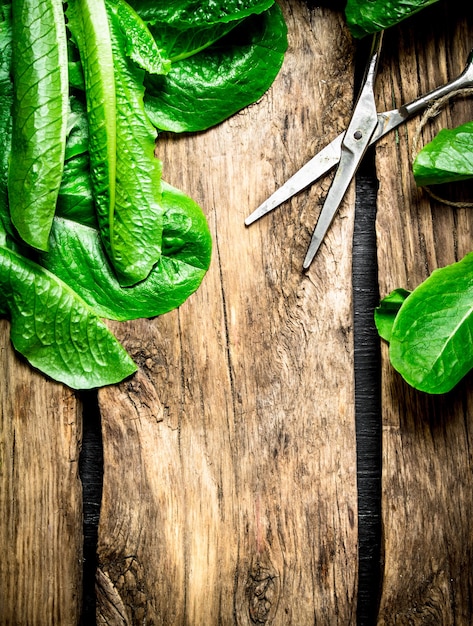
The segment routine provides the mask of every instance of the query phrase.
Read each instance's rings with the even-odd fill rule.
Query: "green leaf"
[[[188,29],[177,28],[164,23],[158,23],[150,25],[149,29],[153,36],[159,47],[165,50],[172,63],[174,63],[194,55],[204,50],[227,34],[243,20],[235,20],[228,23],[219,23],[208,26],[189,27]]]
[[[156,133],[145,112],[143,101],[144,89],[143,84],[144,72],[131,62],[126,53],[127,40],[113,11],[109,11],[116,81],[117,107],[117,177],[115,214],[110,234],[112,245],[112,262],[122,285],[130,286],[146,278],[160,258],[164,208],[161,201],[161,161],[154,156]]]
[[[11,135],[12,129],[11,112],[13,100],[13,89],[10,76],[11,58],[11,39],[12,35],[11,28],[10,14],[8,12],[0,21],[0,100],[3,104],[0,108],[0,141],[3,148],[0,154],[0,245],[4,245],[6,232],[12,234],[12,230],[8,203],[7,190],[7,182],[10,152],[11,148]]]
[[[410,293],[409,291],[400,288],[393,291],[381,300],[379,307],[376,308],[374,314],[375,325],[381,338],[389,342],[391,337],[392,327],[397,314],[401,306]]]
[[[12,27],[13,31],[12,72],[14,88],[14,100],[12,114],[13,134],[8,181],[9,202],[12,221],[24,241],[35,248],[46,249],[62,176],[67,125],[68,103],[67,42],[62,0],[15,0],[12,5],[13,16]]]
[[[83,62],[84,83],[86,88],[87,107],[89,116],[88,123],[88,135],[92,183],[98,212],[104,225],[103,230],[104,245],[113,260],[113,251],[110,232],[113,228],[115,209],[117,158],[117,132],[115,79],[113,57],[108,18],[103,0],[69,0],[67,9],[68,25]]]
[[[368,34],[376,32],[390,27],[400,22],[428,6],[439,0],[347,0],[345,11],[347,23],[353,36],[361,38]]]
[[[76,96],[71,96],[68,131],[66,146],[63,178],[59,192],[56,210],[56,214],[97,228],[97,222],[90,172],[88,123],[85,103]]]
[[[29,260],[4,247],[0,247],[0,291],[2,295],[2,309],[7,309],[11,317],[11,339],[14,346],[32,365],[47,375],[73,388],[84,389],[117,383],[135,372],[137,367],[106,326],[93,312],[69,287],[48,271]]]
[[[415,388],[431,394],[438,394],[450,391],[473,366],[473,253],[470,253],[459,262],[434,271],[431,276],[415,289],[402,305],[395,319],[390,339],[390,359],[394,368],[399,371],[406,381]]]
[[[128,3],[123,0],[106,0],[108,8],[116,17],[124,36],[126,54],[143,69],[150,73],[160,74],[167,73],[170,68],[170,61],[164,57],[163,52],[157,45],[147,26],[136,12],[132,8]]]
[[[72,220],[95,227],[97,227],[97,222],[93,196],[91,188],[90,179],[89,161],[88,154],[84,154],[76,156],[65,162],[64,171],[64,177],[60,189],[57,205],[57,215]]]
[[[12,28],[11,23],[11,7],[0,6],[0,80],[10,79],[11,65]]]
[[[207,3],[200,0],[176,0],[166,3],[153,0],[129,0],[129,2],[146,22],[158,23],[156,22],[166,23],[177,28],[187,29],[191,27],[200,27],[218,23],[225,23],[242,19],[254,14],[262,13],[274,4],[274,0],[213,0]]]
[[[98,218],[103,244],[122,285],[131,285],[146,278],[161,256],[162,220],[163,212],[160,189],[161,163],[154,155],[156,134],[145,113],[143,102],[143,72],[130,59],[127,52],[128,44],[114,3],[108,4],[108,15],[103,0],[75,0],[69,3],[68,15],[70,28],[78,45],[84,69],[89,126],[91,171]]]
[[[444,129],[439,132],[436,137],[419,152],[413,164],[413,172],[417,185],[422,186],[453,182],[473,178],[473,120],[454,129]]]
[[[206,220],[199,206],[192,199],[163,182],[163,205],[165,209],[163,239],[163,255],[147,279],[132,287],[122,288],[108,265],[96,230],[67,220],[56,219],[53,227],[50,251],[42,257],[42,263],[76,291],[102,317],[119,320],[126,320],[161,315],[181,305],[199,286],[209,266],[211,253],[211,239]]]
[[[88,121],[87,119],[86,108],[82,100],[80,100],[75,96],[69,97],[69,109],[65,155],[65,161],[72,159],[76,156],[88,153],[89,147]]]
[[[151,121],[158,129],[179,132],[204,130],[222,121],[261,97],[273,82],[281,67],[287,47],[287,29],[281,10],[277,4],[261,15],[248,18],[228,35],[202,52],[174,64],[167,75],[162,77],[146,76],[145,107]]]

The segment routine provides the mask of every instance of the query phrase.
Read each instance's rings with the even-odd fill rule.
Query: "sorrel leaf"
[[[117,105],[116,123],[117,127],[117,157],[115,210],[110,233],[111,246],[110,251],[112,262],[121,284],[129,286],[145,279],[149,274],[152,268],[159,260],[161,252],[163,209],[161,201],[161,163],[154,155],[156,133],[144,110],[143,99],[144,89],[143,85],[144,71],[138,68],[128,57],[126,51],[127,40],[118,17],[110,4],[109,17],[114,62]],[[107,231],[107,226],[99,213],[99,226]]]
[[[64,178],[60,188],[56,210],[56,214],[60,216],[87,224],[93,227],[97,227],[97,220],[95,211],[94,200],[90,183],[90,175],[88,154],[81,154],[65,162],[64,169]]]
[[[413,172],[417,185],[422,186],[453,182],[473,178],[473,120],[453,129],[444,129],[439,132],[436,137],[419,152],[413,164]]]
[[[439,0],[391,0],[387,3],[386,0],[347,0],[345,8],[346,19],[351,32],[355,37],[360,38],[368,34],[385,29],[394,25],[409,17],[424,8],[438,1]]]
[[[8,179],[8,190],[11,218],[22,239],[33,247],[46,250],[63,170],[68,108],[67,44],[62,0],[15,0],[12,5],[12,72],[15,96],[12,115],[13,123],[13,136]]]
[[[63,178],[59,192],[56,209],[56,214],[97,227],[97,221],[92,190],[90,171],[88,122],[84,103],[75,96],[71,96],[67,139],[66,144]]]
[[[95,229],[64,219],[56,219],[53,226],[50,251],[42,257],[42,263],[68,284],[102,317],[124,321],[144,317],[153,317],[167,312],[179,306],[198,288],[209,266],[211,253],[211,239],[206,219],[199,206],[191,198],[163,182],[164,229],[163,234],[163,252],[159,263],[155,266],[147,279],[132,287],[123,288],[119,284],[104,255],[98,234]]]
[[[8,309],[11,320],[11,339],[14,346],[32,365],[51,377],[73,388],[86,389],[116,383],[135,372],[137,368],[131,359],[106,326],[83,301],[66,285],[55,276],[35,263],[4,247],[0,247],[0,287],[2,295],[2,310]]]
[[[393,291],[382,299],[379,306],[375,309],[374,318],[377,330],[380,337],[389,342],[391,338],[393,324],[401,306],[410,293],[409,291],[400,288]]]
[[[140,67],[150,73],[163,74],[170,70],[170,61],[164,55],[160,47],[158,47],[147,26],[129,4],[123,0],[106,0],[109,11],[115,15],[125,36],[124,45],[124,50],[129,57]]]
[[[255,101],[267,91],[280,69],[287,46],[287,29],[281,10],[277,4],[262,14],[247,19],[216,44],[193,56],[174,63],[166,76],[146,76],[145,107],[151,121],[159,129],[177,132],[204,130],[222,121],[242,108]]]
[[[11,62],[11,30],[10,11],[5,11],[3,15],[0,11],[0,100],[3,104],[0,108],[0,141],[3,148],[0,152],[0,223],[2,227],[0,231],[7,232],[12,230],[7,195],[7,179],[10,155],[11,141],[11,112],[13,100],[13,91],[10,74]],[[2,238],[0,245],[4,244]]]
[[[153,36],[158,46],[164,50],[172,63],[174,63],[194,55],[204,50],[227,34],[243,20],[234,20],[231,22],[214,24],[207,26],[190,27],[187,29],[177,28],[165,23],[154,23],[149,25],[149,29]]]
[[[103,242],[113,260],[112,238],[115,209],[117,156],[115,80],[111,39],[107,13],[103,0],[69,0],[67,9],[68,25],[83,61],[83,69],[87,103],[89,130],[90,169],[97,210],[103,225]]]
[[[448,392],[458,383],[473,366],[473,275],[473,253],[470,253],[459,262],[434,271],[427,279],[412,292],[402,305],[394,321],[390,338],[390,359],[394,368],[399,371],[406,381],[415,388],[428,393],[437,394]]]
[[[161,255],[162,216],[163,211],[160,201],[161,162],[154,157],[155,132],[144,111],[142,82],[144,74],[129,58],[127,49],[128,43],[120,20],[119,3],[111,2],[106,6],[102,0],[76,0],[69,5],[71,30],[78,45],[84,69],[89,127],[91,171],[98,218],[103,244],[122,285],[131,285],[146,278]],[[148,30],[151,47],[155,42]]]
[[[186,29],[190,27],[207,26],[218,23],[225,23],[245,18],[256,13],[261,13],[274,4],[274,0],[247,0],[243,3],[239,0],[212,0],[212,2],[203,2],[199,0],[175,0],[171,3],[157,2],[153,0],[129,0],[130,3],[145,21],[167,23],[175,27]]]

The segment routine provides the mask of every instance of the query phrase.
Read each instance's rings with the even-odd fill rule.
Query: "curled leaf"
[[[347,22],[351,32],[356,38],[361,38],[367,35],[390,27],[400,22],[439,0],[391,0],[387,2],[386,0],[347,0],[345,11]]]
[[[192,199],[163,182],[163,205],[165,209],[162,247],[163,251],[160,261],[153,269],[147,279],[131,287],[121,287],[107,261],[96,229],[64,219],[57,218],[53,226],[50,251],[42,257],[42,263],[76,291],[100,316],[121,321],[145,317],[152,317],[163,314],[181,305],[199,286],[209,266],[211,253],[211,239],[206,219],[200,208]]]
[[[86,389],[117,383],[136,371],[136,366],[126,352],[106,326],[85,302],[69,287],[58,278],[32,261],[4,247],[0,247],[0,288],[2,295],[2,312],[8,311],[11,319],[11,339],[14,346],[32,365],[47,375],[76,389]]]
[[[262,13],[274,4],[274,0],[246,0],[242,2],[238,0],[213,0],[209,2],[203,2],[199,0],[175,0],[171,3],[156,2],[156,0],[129,0],[130,3],[145,21],[154,23],[158,22],[167,23],[176,28],[181,28],[185,30],[190,27],[208,26],[213,24],[229,22],[245,18],[251,15]]]
[[[174,63],[166,76],[146,76],[145,109],[152,123],[159,129],[175,132],[200,131],[217,124],[258,99],[265,93],[273,82],[281,67],[287,47],[287,28],[280,7],[276,4],[263,14],[250,17],[213,45],[194,55]]]
[[[410,292],[404,289],[400,288],[393,291],[385,297],[382,300],[379,306],[375,309],[374,316],[376,327],[381,338],[389,342],[391,338],[392,328],[397,314],[401,306],[408,296]]]

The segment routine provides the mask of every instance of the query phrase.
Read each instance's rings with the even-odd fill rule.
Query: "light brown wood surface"
[[[341,13],[319,9],[310,10],[299,2],[284,2],[291,43],[285,64],[272,89],[260,102],[209,132],[182,138],[163,137],[157,142],[165,179],[195,197],[207,214],[214,241],[213,262],[201,288],[176,313],[116,329],[141,366],[139,375],[130,382],[99,392],[104,434],[105,483],[99,535],[100,624],[120,605],[122,613],[112,624],[310,624],[350,624],[355,619],[357,580],[357,511],[351,298],[352,192],[313,272],[305,276],[300,268],[327,180],[274,216],[246,229],[244,217],[328,140],[342,130],[351,111],[353,45]]]
[[[289,29],[289,48],[284,65],[272,88],[259,102],[208,132],[178,137],[162,135],[157,143],[165,179],[193,197],[206,212],[213,238],[213,263],[199,290],[179,309],[157,319],[110,325],[139,364],[139,373],[127,382],[98,391],[104,450],[104,481],[98,545],[97,620],[98,625],[226,626],[239,624],[355,626],[358,582],[358,549],[351,270],[354,192],[352,186],[310,272],[300,271],[314,223],[331,181],[330,175],[259,222],[245,229],[244,218],[312,155],[345,128],[353,105],[354,46],[341,11],[295,0],[281,1]],[[436,398],[412,391],[392,369],[382,344],[383,487],[383,556],[378,625],[469,625],[473,622],[472,461],[473,379],[470,374],[453,393]],[[74,625],[80,622],[82,573],[82,503],[78,466],[82,422],[80,396],[32,371],[11,351],[7,321],[0,324],[1,364],[0,477],[0,626]],[[460,258],[473,247],[471,210],[446,208],[415,188],[410,168],[410,147],[418,118],[382,140],[375,149],[379,185],[377,224],[380,295],[398,287],[413,288],[434,269]],[[389,109],[441,84],[461,71],[473,38],[468,6],[441,2],[386,33],[376,90],[380,109]],[[471,119],[471,100],[457,101],[437,121],[448,126]]]
[[[80,406],[74,393],[65,387],[47,380],[16,357],[9,346],[9,324],[2,320],[0,327],[2,374],[0,378],[0,548],[0,624],[7,625],[77,624],[81,614],[82,596],[82,511],[81,488],[78,473],[79,449],[81,434],[81,419]]]

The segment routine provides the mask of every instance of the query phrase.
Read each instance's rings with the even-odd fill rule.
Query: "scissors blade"
[[[345,132],[343,132],[309,161],[295,174],[246,218],[244,223],[248,226],[276,208],[281,204],[313,183],[339,163],[342,143]],[[435,100],[457,89],[473,87],[473,49],[468,56],[466,67],[459,76],[445,84],[396,109],[378,113],[378,125],[370,141],[371,146],[385,135],[393,130],[424,109]]]
[[[249,226],[256,221],[279,206],[281,204],[310,185],[329,171],[340,162],[342,144],[346,133],[342,132],[330,143],[304,165],[278,189],[248,216],[245,220],[245,225]],[[383,31],[374,34],[372,48],[372,52],[364,80],[364,85],[366,86],[370,69],[372,65],[371,61],[374,61],[373,69],[375,74],[382,40],[382,35]],[[384,117],[382,120],[381,115],[376,120],[380,125],[384,123]],[[360,92],[358,103],[359,103],[362,95]]]
[[[303,269],[308,269],[312,262],[353,178],[378,126],[378,118],[374,95],[374,82],[376,75],[383,34],[383,30],[374,35],[370,60],[362,87],[350,123],[342,140],[340,163],[325,201],[310,243],[303,265]]]
[[[274,209],[300,191],[307,187],[339,163],[341,154],[341,149],[343,138],[345,133],[343,132],[322,150],[318,154],[313,157],[266,200],[250,215],[244,220],[247,226],[251,224]]]
[[[363,153],[355,153],[347,151],[342,151],[338,169],[333,180],[311,238],[310,244],[303,263],[303,268],[308,270],[335,216],[349,186],[358,168]]]

